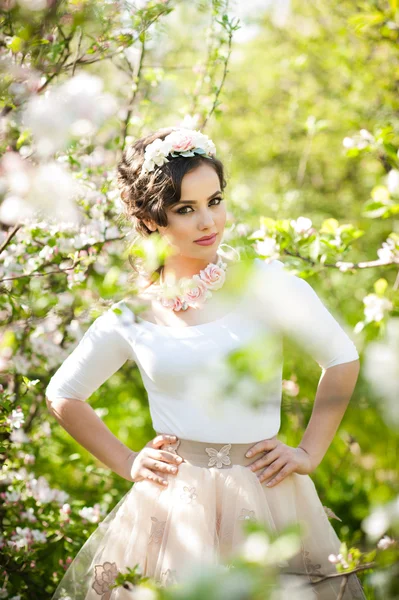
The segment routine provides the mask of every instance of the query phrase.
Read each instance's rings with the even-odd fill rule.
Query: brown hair
[[[132,222],[134,228],[140,236],[147,237],[153,233],[146,225],[142,219],[152,220],[161,227],[166,227],[168,223],[166,212],[167,208],[179,201],[181,196],[181,185],[184,175],[205,163],[210,165],[217,172],[222,192],[227,184],[225,177],[225,171],[223,163],[215,157],[196,154],[192,157],[179,156],[174,158],[170,157],[168,162],[146,174],[141,173],[146,147],[156,139],[163,139],[175,129],[171,127],[161,129],[139,139],[133,144],[126,147],[117,166],[117,184],[121,194],[121,199],[125,206],[125,217]],[[135,266],[129,256],[129,261],[135,270]],[[160,272],[162,265],[155,271]]]

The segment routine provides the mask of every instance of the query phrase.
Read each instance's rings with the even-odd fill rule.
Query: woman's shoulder
[[[96,317],[86,332],[86,336],[90,335],[107,342],[117,342],[126,337],[123,331],[129,329],[129,325],[134,324],[136,319],[133,310],[129,306],[129,302],[125,300],[121,300],[113,303],[110,307],[103,309],[103,311],[100,315]]]
[[[134,307],[132,302],[129,298],[125,298],[119,301],[114,302],[108,310],[104,312],[102,316],[104,317],[108,324],[113,325],[122,325],[124,326],[133,324],[137,321]]]
[[[262,269],[266,270],[272,268],[276,268],[283,269],[286,265],[281,261],[277,259],[273,259],[269,261],[267,261],[258,257],[255,257],[254,261],[255,265],[260,267]]]
[[[254,260],[255,270],[254,286],[264,300],[268,299],[270,302],[274,302],[282,309],[288,297],[294,299],[298,294],[305,299],[306,297],[315,293],[311,285],[304,279],[288,269],[286,264],[276,258],[269,261],[256,257]]]

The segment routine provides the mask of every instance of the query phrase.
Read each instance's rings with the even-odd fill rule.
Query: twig
[[[351,263],[352,266],[347,269],[349,270],[371,268],[381,266],[387,266],[397,264],[399,264],[399,258],[395,258],[390,261],[378,259],[371,261],[367,261],[356,263]],[[296,257],[314,266],[318,265],[319,263],[307,257],[302,257],[299,253],[291,252],[285,249],[283,254]],[[339,265],[332,263],[323,263],[323,266],[328,267],[340,269]],[[351,262],[349,261],[337,261],[340,262]]]
[[[0,283],[6,281],[10,281],[19,279],[27,277],[44,277],[51,274],[57,274],[65,272],[74,269],[79,262],[77,261],[70,267],[63,269],[59,268],[58,270],[52,271],[47,271],[43,273],[35,272],[14,276],[16,277],[9,277],[0,279]],[[87,247],[91,246],[91,247],[96,245],[96,243],[105,244],[109,242],[117,241],[125,239],[125,236],[121,236],[123,237],[112,238],[102,241],[94,243],[88,244],[86,247],[84,246],[78,250],[82,251]],[[42,267],[47,265],[41,265]]]
[[[12,238],[16,235],[17,231],[22,227],[22,224],[16,224],[9,233],[5,240],[4,241],[0,246],[0,255],[10,242]]]

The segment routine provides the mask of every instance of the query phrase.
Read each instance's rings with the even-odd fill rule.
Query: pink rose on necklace
[[[183,303],[183,299],[179,296],[175,296],[177,297],[170,298],[162,297],[160,301],[162,305],[166,308],[171,309],[175,311],[177,311],[181,310]]]
[[[194,308],[198,308],[202,306],[208,296],[208,288],[205,282],[198,275],[194,275],[191,284],[187,288],[184,295],[185,299],[189,305]]]
[[[217,290],[223,286],[225,279],[225,270],[212,263],[210,263],[205,269],[200,271],[200,276],[202,280],[206,283],[209,289]]]

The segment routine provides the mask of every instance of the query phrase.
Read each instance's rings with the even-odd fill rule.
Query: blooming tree
[[[193,4],[191,16],[203,24],[204,36],[193,37],[193,54],[184,52],[179,35],[187,6],[172,0],[129,3],[103,0],[78,2],[5,0],[0,7],[3,30],[0,51],[2,86],[0,185],[0,286],[1,442],[0,503],[2,584],[0,597],[17,599],[49,597],[78,550],[124,489],[124,483],[110,478],[109,472],[76,452],[76,447],[50,422],[43,393],[51,373],[65,360],[91,323],[129,284],[125,263],[128,253],[144,253],[151,266],[158,265],[159,249],[148,239],[140,246],[131,244],[131,228],[120,216],[121,208],[114,167],[123,148],[144,131],[156,126],[165,110],[176,125],[203,131],[212,124],[222,152],[228,156],[227,139],[243,135],[229,112],[228,94],[233,107],[235,74],[230,72],[234,37],[240,26],[224,0]],[[274,219],[261,201],[252,215],[251,190],[243,183],[233,186],[232,208],[249,209],[244,218],[229,212],[225,240],[249,257],[282,258],[292,272],[308,279],[318,274],[345,285],[354,280],[362,282],[354,299],[353,335],[364,354],[364,375],[374,393],[380,394],[384,422],[397,427],[399,336],[397,324],[399,305],[398,293],[399,235],[395,218],[399,211],[399,159],[395,123],[346,133],[341,142],[347,164],[359,165],[366,157],[383,166],[383,175],[369,176],[369,194],[355,223],[335,218],[325,210],[322,220],[306,214]],[[365,551],[343,544],[340,554],[329,557],[341,574],[394,564],[397,554],[398,500],[391,500],[369,512],[362,526],[370,545]],[[243,578],[249,564],[263,586],[265,569],[282,561],[280,542],[271,539],[253,523],[247,523],[249,535],[239,562],[213,584],[229,586],[239,572]],[[396,4],[366,14],[367,1],[354,16],[349,8],[348,25],[371,46],[375,35],[392,46],[391,56],[398,59],[392,32],[398,30]],[[248,371],[257,367],[250,355],[220,367],[220,377],[234,396],[257,399],[261,384]],[[304,145],[295,177],[299,189],[305,183],[312,149],[328,128],[327,120],[308,117],[301,133]],[[296,373],[283,381],[284,401],[292,406],[297,432],[302,424],[295,409],[302,391]],[[174,83],[170,73],[184,66],[187,70],[177,108],[171,97]],[[137,400],[134,426],[142,430],[143,439],[151,433],[148,414]],[[246,131],[244,145],[256,160],[262,157],[263,143]],[[145,580],[134,571],[115,580],[136,587]],[[393,571],[387,569],[385,598],[394,597]],[[60,489],[55,472],[63,467],[69,492]],[[291,69],[303,68],[305,57],[299,53]],[[106,401],[96,407],[97,415],[107,417]],[[290,210],[297,195],[283,191]],[[347,440],[347,448],[356,457],[357,441]],[[168,56],[183,56],[174,69]],[[147,587],[147,599],[163,592]],[[340,520],[328,506],[324,507],[330,519]],[[243,364],[248,374],[234,380]],[[374,247],[363,243],[372,237]],[[143,391],[136,381],[137,397]],[[73,493],[82,486],[86,494]],[[157,163],[157,153],[148,162]],[[162,36],[163,26],[171,35]],[[188,503],[193,494],[186,489]]]

